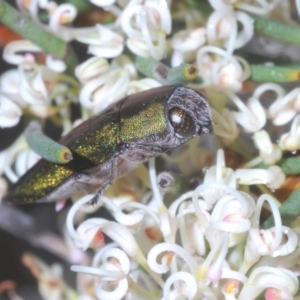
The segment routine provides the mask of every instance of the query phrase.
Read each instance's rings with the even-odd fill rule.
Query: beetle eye
[[[169,112],[169,119],[171,123],[171,124],[174,128],[176,133],[177,133],[183,137],[187,137],[192,135],[195,131],[195,125],[191,117],[185,111],[180,109],[181,108],[173,107]]]

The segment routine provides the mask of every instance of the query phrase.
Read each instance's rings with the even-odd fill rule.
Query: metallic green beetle
[[[103,191],[116,179],[152,157],[164,153],[173,148],[178,146],[197,135],[211,132],[213,127],[209,105],[203,96],[197,92],[188,88],[175,86],[163,86],[128,96],[115,103],[99,114],[81,124],[61,139],[59,143],[68,147],[72,153],[74,159],[66,164],[52,163],[43,159],[38,162],[12,186],[11,191],[5,200],[16,204],[40,202],[49,202],[69,197],[78,191],[87,190],[89,185],[101,185],[92,201],[96,202]]]

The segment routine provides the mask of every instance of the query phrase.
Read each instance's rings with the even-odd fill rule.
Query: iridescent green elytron
[[[116,179],[151,157],[165,152],[179,145],[198,134],[212,132],[212,124],[210,110],[204,97],[194,90],[182,87],[164,86],[125,97],[109,107],[104,111],[83,123],[61,139],[59,143],[69,148],[73,156],[73,160],[65,164],[56,164],[42,159],[27,172],[12,188],[5,200],[16,203],[49,202],[72,196],[76,192],[87,189],[91,185],[101,185],[95,197],[95,201],[106,187]]]

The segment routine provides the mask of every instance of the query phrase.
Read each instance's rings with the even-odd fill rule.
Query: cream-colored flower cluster
[[[16,65],[15,69],[2,73],[0,79],[0,127],[11,127],[17,125],[23,114],[44,119],[59,114],[64,133],[72,129],[69,106],[72,101],[79,103],[83,119],[87,119],[122,97],[162,85],[157,80],[140,76],[134,62],[134,56],[152,58],[158,61],[169,58],[171,68],[188,61],[198,67],[202,82],[189,85],[205,93],[210,101],[214,126],[214,137],[200,141],[194,140],[187,144],[178,155],[165,158],[167,163],[175,163],[185,176],[195,173],[204,180],[195,189],[185,192],[170,204],[164,191],[160,190],[153,158],[149,164],[149,177],[142,167],[115,184],[112,190],[102,196],[95,207],[87,206],[93,195],[85,196],[74,203],[67,216],[67,230],[75,246],[83,250],[92,249],[90,257],[71,269],[78,273],[77,291],[70,290],[62,280],[59,268],[48,268],[37,259],[28,256],[26,261],[39,266],[41,276],[37,276],[41,293],[44,299],[128,299],[202,299],[206,300],[229,299],[252,300],[265,291],[265,300],[292,299],[299,289],[298,279],[300,247],[298,239],[299,225],[296,221],[291,228],[283,225],[279,210],[280,202],[271,193],[285,184],[286,176],[277,163],[286,152],[294,152],[300,149],[300,88],[287,89],[276,83],[264,83],[245,89],[245,81],[252,75],[248,60],[235,53],[252,39],[254,34],[254,21],[250,14],[268,16],[291,22],[291,9],[289,0],[208,0],[213,12],[206,15],[182,2],[167,0],[89,0],[95,5],[103,8],[115,16],[115,22],[106,25],[98,24],[89,28],[74,28],[70,25],[78,14],[73,4],[60,4],[46,0],[16,0],[19,8],[42,26],[65,41],[75,40],[86,45],[89,58],[78,65],[75,70],[76,80],[65,73],[66,63],[46,54],[42,65],[37,54],[43,52],[41,48],[25,40],[12,42],[5,47],[3,57],[6,62]],[[0,175],[4,174],[13,183],[39,159],[20,137],[10,148],[0,152]],[[245,164],[234,169],[227,167],[223,149],[225,147],[243,156]],[[274,216],[274,227],[267,229],[261,229],[260,222],[263,206]],[[255,39],[263,53],[271,54],[281,46],[271,41]],[[88,216],[100,207],[105,207],[113,217],[114,221]],[[48,13],[48,23],[41,22],[38,17],[40,9]],[[5,180],[0,176],[0,195],[4,194],[7,188]],[[251,185],[256,185],[261,194],[252,192]],[[300,1],[296,0],[295,5],[300,12]],[[262,163],[268,166],[264,169],[257,167]],[[113,242],[106,243],[105,235]],[[50,286],[51,279],[57,285]]]

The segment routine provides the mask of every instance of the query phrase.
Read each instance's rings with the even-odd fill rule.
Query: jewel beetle
[[[96,202],[103,191],[118,178],[150,158],[164,153],[198,135],[212,132],[213,126],[209,105],[203,95],[192,89],[180,86],[163,86],[124,97],[97,115],[84,122],[60,139],[59,143],[66,146],[71,150],[73,157],[71,161],[65,164],[58,164],[41,159],[12,186],[5,200],[9,202],[19,204],[41,202],[50,202],[69,197],[77,192],[88,189],[89,185],[100,185],[92,201]]]

